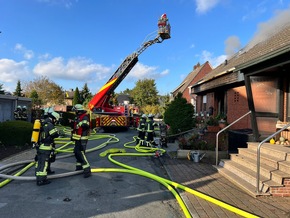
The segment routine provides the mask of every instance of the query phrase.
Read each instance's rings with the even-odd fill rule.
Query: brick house
[[[182,82],[175,90],[171,92],[172,96],[170,97],[174,98],[179,92],[183,94],[181,95],[188,101],[186,102],[193,104],[195,107],[196,105],[196,95],[191,93],[191,91],[190,87],[205,76],[206,75],[212,70],[212,67],[208,61],[201,65],[198,63],[193,67],[193,71],[190,72]]]
[[[197,95],[197,104],[196,106],[197,112],[203,112],[207,113],[212,112],[214,116],[220,113],[226,113],[229,124],[248,112],[252,111],[251,116],[248,116],[231,127],[234,129],[249,128],[253,130],[254,141],[260,141],[267,136],[276,131],[276,125],[278,121],[290,122],[290,96],[289,92],[290,88],[290,26],[286,26],[281,30],[275,33],[270,37],[252,47],[246,47],[238,52],[228,60],[214,69],[200,80],[191,86],[191,93]]]
[[[74,91],[73,89],[69,89],[71,90],[64,91],[64,104],[58,105],[54,105],[53,107],[55,111],[64,112],[71,111],[73,105]],[[44,106],[45,109],[48,106]]]

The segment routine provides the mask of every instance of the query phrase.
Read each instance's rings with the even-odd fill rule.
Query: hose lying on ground
[[[167,188],[174,196],[182,209],[185,216],[187,217],[191,217],[191,215],[183,201],[177,192],[174,188],[182,189],[187,192],[210,202],[242,216],[247,217],[259,217],[247,212],[221,201],[210,196],[177,183],[131,166],[126,165],[117,161],[112,158],[115,156],[159,156],[165,153],[166,150],[154,147],[146,147],[140,146],[140,143],[134,146],[129,145],[136,142],[136,137],[134,137],[134,141],[123,144],[127,148],[133,148],[137,151],[142,153],[126,153],[126,149],[112,148],[101,153],[100,156],[104,157],[108,154],[108,159],[115,164],[124,168],[125,169],[113,168],[97,168],[91,169],[91,172],[96,173],[113,172],[117,172],[134,174],[143,176],[154,180],[158,182]],[[7,179],[0,183],[0,188],[9,183],[12,179],[19,180],[36,180],[35,176],[20,176],[35,164],[35,162],[31,160],[28,160],[10,164],[0,167],[0,171],[7,168],[12,167],[17,165],[28,164],[28,165],[14,175],[8,175],[0,174],[0,178],[4,178]],[[115,143],[120,140],[113,135],[102,135],[92,134],[89,139],[92,140],[108,138],[108,140],[100,145],[94,148],[89,149],[85,152],[91,152],[103,148],[110,143]],[[72,153],[74,148],[65,148],[72,144],[69,138],[60,138],[58,141],[59,144],[64,144],[64,145],[56,149],[56,153]],[[53,179],[76,175],[82,173],[82,171],[74,171],[72,172],[64,173],[51,176],[48,176],[48,179]],[[60,155],[57,159],[65,158],[74,154],[68,154],[66,155]]]

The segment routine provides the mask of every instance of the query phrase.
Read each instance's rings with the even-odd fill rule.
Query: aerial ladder
[[[150,46],[156,43],[161,43],[165,40],[171,38],[170,33],[171,28],[166,14],[163,14],[158,21],[158,32],[157,36],[153,39],[147,41],[141,45],[139,49],[126,57],[115,72],[107,82],[95,95],[89,103],[88,106],[91,111],[95,114],[99,114],[96,120],[96,126],[99,127],[119,126],[120,127],[129,127],[131,122],[131,117],[124,113],[124,111],[117,110],[117,108],[110,103],[110,100],[114,91],[118,86],[124,79],[136,64],[138,61],[138,56],[146,50]]]

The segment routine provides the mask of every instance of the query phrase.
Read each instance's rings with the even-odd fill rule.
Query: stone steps
[[[282,196],[290,196],[290,192],[288,187],[289,186],[290,172],[290,146],[275,145],[268,143],[262,144],[260,152],[260,176],[259,193],[257,190],[257,150],[259,143],[249,142],[248,144],[248,148],[239,148],[237,154],[230,154],[230,159],[222,159],[217,167],[218,171],[225,177],[238,186],[253,196],[266,195],[274,195],[278,193]]]

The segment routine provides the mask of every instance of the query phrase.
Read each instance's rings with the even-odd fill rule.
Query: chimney
[[[194,70],[196,70],[199,66],[200,68],[200,63],[199,62],[195,65],[194,66]]]

